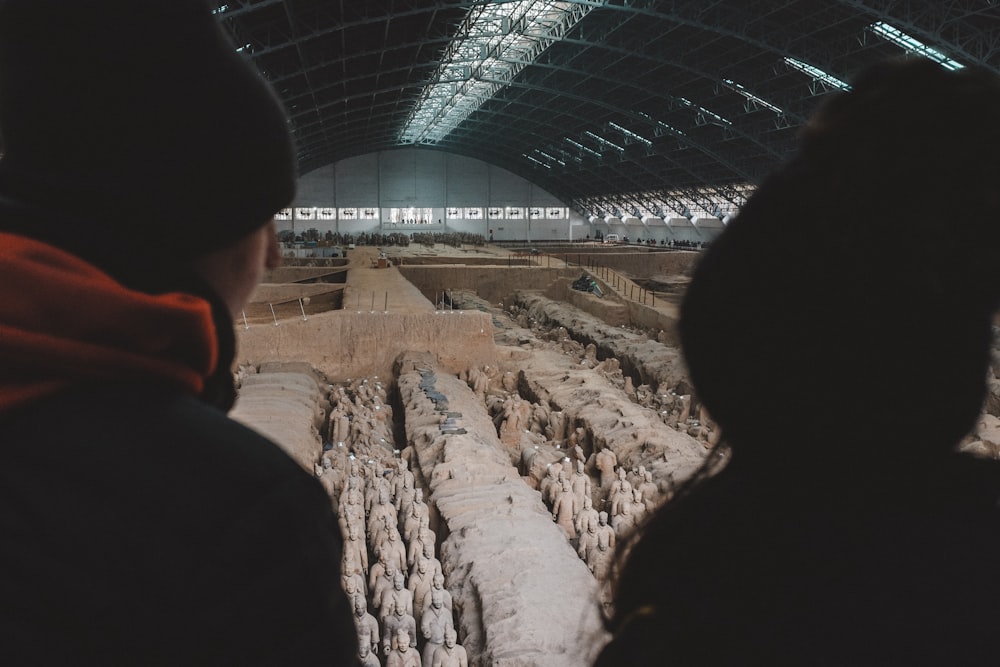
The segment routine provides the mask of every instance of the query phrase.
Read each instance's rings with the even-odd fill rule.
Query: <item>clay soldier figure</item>
[[[657,486],[653,481],[651,471],[645,470],[642,481],[637,488],[641,494],[647,512],[652,512],[656,507],[659,490]]]
[[[348,539],[344,542],[342,561],[342,574],[356,573],[362,575],[368,575],[368,554],[366,545],[359,535],[357,526],[350,525]]]
[[[380,546],[385,553],[387,562],[392,562],[399,571],[406,572],[407,568],[405,547],[394,524],[386,526],[386,530],[382,539]]]
[[[390,649],[397,649],[397,639],[401,630],[409,637],[416,637],[416,626],[414,618],[402,609],[393,607],[390,611],[388,615],[383,617],[384,630],[383,635],[384,652],[388,654]],[[386,604],[391,606],[393,604],[390,599]],[[419,666],[419,654],[416,659]]]
[[[417,560],[421,558],[425,549],[425,545],[430,545],[433,547],[436,543],[436,535],[428,528],[425,527],[420,529],[414,540],[410,544],[408,550],[407,564],[412,568],[415,564]]]
[[[382,595],[393,587],[393,583],[396,579],[396,573],[400,571],[394,562],[386,561],[382,575],[375,580],[375,585],[371,588],[372,600],[372,606],[378,609],[382,602]]]
[[[412,540],[415,533],[421,526],[423,519],[427,520],[427,524],[429,527],[429,510],[427,505],[423,500],[423,494],[422,489],[417,488],[414,492],[414,497],[409,514],[406,515],[403,526],[403,535],[408,544]]]
[[[411,633],[405,629],[399,629],[393,639],[394,646],[388,653],[386,663],[386,667],[421,667],[422,664],[419,652],[415,649],[411,648]]]
[[[611,561],[613,557],[613,551],[609,543],[609,539],[605,533],[599,533],[596,546],[589,551],[587,563],[590,570],[599,581],[603,582],[607,576]]]
[[[600,472],[600,485],[603,497],[607,498],[610,492],[612,485],[616,478],[617,455],[609,448],[604,448],[594,456],[595,466]]]
[[[562,492],[563,484],[566,480],[564,471],[561,465],[557,461],[552,467],[557,470],[555,481],[548,485],[543,495],[543,499],[549,507],[553,507],[558,494]]]
[[[341,580],[343,589],[347,595],[350,601],[355,594],[361,595],[365,595],[366,587],[364,579],[356,572],[342,574]]]
[[[379,625],[374,616],[367,611],[367,605],[365,599],[362,595],[356,595],[353,602],[354,612],[354,621],[357,629],[359,645],[366,646],[372,651],[377,651],[378,645],[380,639],[379,630]]]
[[[443,574],[443,570],[440,561],[435,557],[434,546],[432,542],[423,543],[423,549],[422,560],[426,560],[428,569],[430,572],[438,574]]]
[[[574,470],[570,478],[571,487],[578,501],[578,507],[583,508],[584,498],[592,497],[592,483],[589,476],[584,469],[584,462],[581,460],[574,460]]]
[[[346,499],[346,503],[342,503],[340,507],[341,511],[338,521],[341,531],[344,536],[349,535],[351,526],[357,526],[359,530],[364,530],[365,525],[364,514],[360,491],[354,489],[347,494]]]
[[[394,526],[397,522],[397,516],[396,509],[390,502],[389,489],[383,488],[378,491],[377,503],[373,505],[368,513],[368,519],[367,528],[369,537],[373,540],[377,533],[382,521],[389,520]]]
[[[397,461],[398,471],[393,480],[393,497],[398,498],[400,489],[404,486],[404,482],[408,480],[410,488],[415,488],[415,481],[413,473],[409,470],[408,461],[402,458]]]
[[[384,574],[377,579],[374,586],[371,591],[372,603],[375,608],[379,609],[384,597],[385,593],[393,588],[395,576],[398,571],[394,563],[386,561]],[[384,609],[380,609],[380,616],[384,616],[388,612]]]
[[[337,482],[338,482],[333,465],[332,459],[328,456],[323,456],[320,465],[316,467],[315,474],[329,496],[331,497],[332,501],[336,501]]]
[[[624,477],[624,470],[620,468],[622,472],[617,482],[617,487],[613,486],[611,496],[609,497],[610,505],[610,512],[611,516],[615,516],[621,513],[621,506],[626,503],[631,503],[633,496],[633,490],[631,485]]]
[[[468,667],[468,659],[466,651],[463,647],[457,644],[457,632],[452,628],[445,631],[445,638],[444,645],[436,649],[432,658],[431,667]]]
[[[539,492],[541,493],[543,501],[544,502],[551,507],[551,504],[548,499],[549,491],[549,487],[558,481],[558,475],[560,468],[554,464],[548,464],[545,477],[544,476],[539,485]]]
[[[490,388],[490,377],[486,371],[478,371],[474,378],[473,387],[472,387],[475,394],[483,401]]]
[[[439,592],[442,599],[444,608],[451,612],[453,609],[453,602],[451,593],[444,587],[444,576],[438,573],[433,576],[431,593]],[[424,600],[424,610],[425,612],[431,603],[430,595]]]
[[[407,614],[413,615],[413,596],[411,592],[405,588],[405,577],[402,572],[396,572],[393,578],[393,587],[382,592],[380,607],[382,611],[383,619],[388,612],[386,610],[391,606],[395,609],[401,609]]]
[[[646,506],[643,500],[642,492],[638,489],[633,489],[633,501],[631,506],[631,510],[633,515],[633,523],[635,527],[641,525],[646,513]]]
[[[591,524],[595,525],[595,531],[599,520],[598,511],[593,508],[591,497],[588,495],[583,498],[582,508],[578,514],[575,524],[576,531],[581,536],[588,531]]]
[[[576,532],[574,524],[574,520],[579,510],[576,497],[573,493],[570,484],[568,480],[562,479],[562,491],[557,495],[553,504],[553,519],[564,531],[569,539],[572,540],[576,538]]]
[[[588,522],[585,531],[580,534],[577,550],[578,556],[586,562],[589,562],[589,553],[591,549],[596,548],[599,523],[596,519]]]
[[[365,507],[366,517],[370,517],[372,511],[376,504],[388,503],[392,508],[392,491],[387,479],[380,474],[376,474],[372,471],[373,466],[366,466],[366,470],[371,472],[372,475],[367,482],[365,494]],[[384,492],[386,500],[381,500]]]
[[[367,644],[361,643],[358,648],[358,662],[361,667],[381,667],[381,664],[377,656]]]
[[[415,494],[415,490],[413,486],[412,474],[408,477],[403,477],[403,485],[399,488],[395,497],[395,507],[397,511],[397,516],[404,517],[410,514],[412,506],[414,502]]]
[[[425,599],[432,589],[434,574],[428,568],[429,562],[421,557],[409,579],[408,588],[413,597],[413,607],[415,620],[420,623],[424,607]]]
[[[353,491],[359,491],[361,478],[357,475],[351,474],[346,477],[338,501],[338,506],[343,506],[347,504],[349,494]]]
[[[614,529],[608,524],[608,516],[607,512],[601,511],[599,513],[599,517],[597,531],[598,537],[604,535],[608,543],[610,549],[614,549],[616,542],[616,537]]]
[[[371,566],[368,578],[368,590],[374,591],[377,582],[380,578],[385,576],[386,570],[386,563],[384,555],[380,550],[376,550],[376,562]]]
[[[633,511],[633,504],[630,494],[628,498],[623,496],[618,506],[619,513],[612,517],[611,525],[617,537],[622,537],[634,528],[636,517]]]
[[[421,630],[426,641],[423,652],[423,660],[425,664],[430,664],[432,656],[437,648],[443,645],[446,630],[453,629],[453,624],[451,612],[443,606],[443,599],[440,591],[434,590],[430,596],[430,604],[423,614],[421,625]]]

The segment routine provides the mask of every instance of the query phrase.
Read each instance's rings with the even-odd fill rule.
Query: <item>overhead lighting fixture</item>
[[[884,22],[879,21],[868,26],[869,30],[909,52],[925,57],[952,71],[964,68],[962,64],[946,56],[942,53],[898,29]]]
[[[535,163],[547,169],[551,169],[551,166],[527,154],[522,154],[522,156]]]
[[[707,123],[706,117],[710,118],[718,123],[726,125],[732,125],[731,121],[683,97],[677,98],[681,103],[690,108],[694,108],[698,110],[698,119],[701,124]]]
[[[784,114],[783,110],[755,95],[750,92],[742,85],[730,79],[723,79],[723,84],[728,88],[741,95],[750,102],[768,109],[779,114]]]
[[[533,62],[552,44],[558,41],[599,3],[582,4],[569,1],[539,0],[519,0],[514,2],[480,2],[471,8],[457,35],[445,50],[440,64],[431,81],[425,88],[400,133],[400,142],[412,144],[436,144],[442,140],[486,101],[511,82],[522,69]]]
[[[655,124],[656,128],[654,131],[657,136],[662,136],[664,130],[672,134],[679,136],[687,136],[684,132],[662,121],[654,119],[652,116],[643,112],[637,112],[637,114]]]
[[[573,146],[598,158],[602,157],[600,153],[591,149],[588,147],[578,142],[573,140],[568,137],[564,137],[564,140],[569,143]]]
[[[644,144],[647,146],[652,146],[652,141],[613,122],[609,122],[608,126],[622,133],[628,138]]]
[[[785,57],[784,62],[793,68],[801,72],[810,76],[815,80],[834,88],[846,91],[851,89],[849,84],[815,67],[803,62],[790,57]]]
[[[594,133],[589,131],[585,131],[584,134],[595,140],[602,146],[609,146],[621,152],[626,151],[623,147],[616,144]]]
[[[549,160],[557,163],[564,167],[567,166],[565,162],[541,150],[536,148],[535,152]]]

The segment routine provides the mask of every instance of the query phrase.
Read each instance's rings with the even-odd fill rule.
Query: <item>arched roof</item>
[[[711,213],[741,205],[750,187],[790,154],[799,128],[821,98],[870,62],[931,48],[931,55],[1000,70],[1000,7],[996,0],[513,0],[489,3],[451,0],[213,0],[219,19],[278,91],[290,112],[303,172],[356,155],[410,144],[403,132],[430,84],[440,80],[453,92],[475,84],[492,86],[491,94],[443,138],[418,144],[486,160],[531,180],[584,213],[677,214],[693,204]],[[476,57],[456,57],[455,38],[480,36],[485,59],[491,39],[523,29],[534,38],[534,48],[497,57],[511,67],[501,76],[485,71]],[[517,20],[528,5],[540,8],[546,18],[559,11],[569,18],[544,33]],[[484,28],[475,22],[477,17],[495,19]]]

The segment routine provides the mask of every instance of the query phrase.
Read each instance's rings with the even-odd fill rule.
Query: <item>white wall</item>
[[[315,207],[344,208],[379,208],[379,220],[301,220],[279,221],[279,229],[331,231],[345,233],[373,232],[465,232],[487,236],[492,228],[495,240],[566,240],[585,237],[587,228],[586,221],[553,195],[512,172],[476,159],[429,149],[403,148],[349,158],[302,175],[299,180],[295,208]],[[433,208],[432,223],[417,225],[391,224],[390,208]],[[489,219],[488,208],[520,207],[524,217],[520,219]],[[529,208],[564,208],[563,218],[528,220]],[[466,208],[482,208],[482,218],[466,217]],[[461,208],[460,218],[448,218],[447,208]]]

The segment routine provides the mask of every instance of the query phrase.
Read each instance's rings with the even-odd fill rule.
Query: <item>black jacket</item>
[[[184,315],[178,320],[159,319],[155,307],[136,318],[133,295],[63,256],[7,235],[2,248],[26,247],[0,264],[0,278],[15,280],[10,266],[18,261],[34,282],[7,288],[0,313],[0,407],[0,665],[336,665],[356,662],[356,636],[347,600],[339,584],[341,541],[330,501],[320,484],[271,441],[225,416],[232,398],[233,323],[214,303],[214,327]],[[172,356],[171,370],[207,357],[191,350],[191,341],[210,341],[216,363],[198,395],[183,383],[129,377],[131,354]],[[73,293],[73,275],[83,276],[89,289]],[[94,354],[74,353],[78,341]],[[96,299],[90,289],[105,290]]]
[[[271,442],[194,398],[124,384],[97,390],[90,388],[53,396],[0,421],[0,609],[0,660],[3,664],[268,665],[352,664],[356,639],[345,596],[339,589],[340,538],[329,503],[320,485]]]

